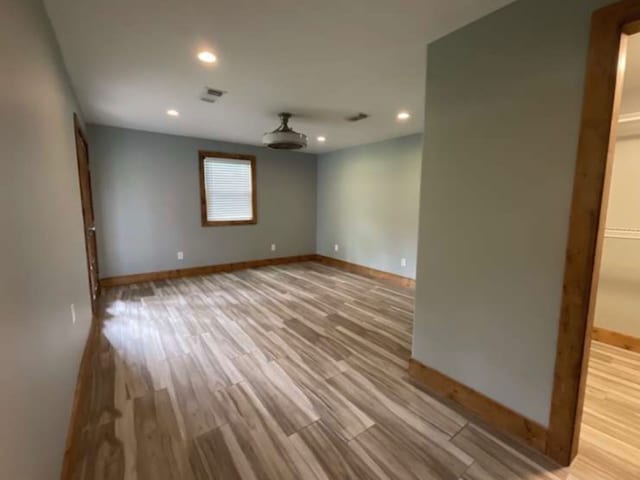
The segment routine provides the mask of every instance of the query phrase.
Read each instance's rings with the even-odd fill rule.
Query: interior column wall
[[[556,348],[572,188],[576,160],[591,14],[610,0],[520,0],[431,44],[428,50],[425,143],[422,178],[413,355],[416,359],[544,426],[548,425],[556,355]]]

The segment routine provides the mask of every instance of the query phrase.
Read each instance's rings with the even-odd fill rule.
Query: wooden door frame
[[[87,221],[85,213],[84,206],[81,205],[83,220],[83,234],[85,245],[85,254],[87,261],[87,268],[90,292],[90,297],[92,312],[95,315],[97,311],[97,298],[100,293],[100,284],[97,270],[96,272],[96,299],[94,296],[92,287],[90,250],[87,238]],[[73,120],[76,148],[76,158],[78,166],[78,178],[80,191],[83,187],[82,184],[80,166],[80,157],[78,149],[78,142],[81,141],[84,143],[87,157],[87,163],[89,163],[89,152],[88,143],[80,122],[78,115],[74,112]],[[89,196],[93,211],[93,202],[92,193],[90,189]],[[83,202],[81,190],[80,195],[80,201]],[[97,266],[97,257],[96,259]],[[96,255],[97,256],[97,248]]]
[[[626,53],[626,39],[628,35],[640,32],[640,2],[636,0],[624,0],[594,12],[592,20],[583,105],[566,256],[554,379],[546,453],[562,465],[569,465],[577,453],[593,319],[593,311],[603,238],[608,188],[622,87],[624,63],[618,60]]]

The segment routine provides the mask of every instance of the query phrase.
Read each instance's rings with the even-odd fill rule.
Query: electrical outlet
[[[401,258],[401,259],[400,263],[401,267],[406,267],[407,265],[407,263],[406,258]]]
[[[334,251],[337,252],[339,251],[339,246],[340,245],[336,244],[334,246]]]
[[[179,260],[183,260],[184,258],[184,253],[182,251],[178,251],[177,254],[177,259]]]
[[[75,305],[72,303],[70,306],[72,320],[72,324],[75,324],[76,322],[76,318]]]
[[[276,251],[276,244],[271,244],[271,251]]]

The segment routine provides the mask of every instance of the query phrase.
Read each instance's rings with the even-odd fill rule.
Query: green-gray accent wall
[[[317,250],[319,254],[412,278],[415,278],[418,226],[418,213],[422,151],[422,134],[417,134],[336,151],[318,157],[318,205]],[[406,266],[400,265],[403,257],[406,261]],[[337,252],[333,248],[337,244],[339,248]]]
[[[413,356],[421,362],[444,373],[541,424],[548,425],[571,198],[576,157],[591,16],[594,10],[612,2],[603,0],[520,0],[429,45],[427,56],[425,151],[423,162]]]
[[[316,199],[316,156],[307,153],[277,151],[254,146],[96,125],[90,125],[88,130],[93,178],[100,274],[102,278],[122,275],[315,253]],[[201,223],[198,150],[256,155],[257,210],[258,220],[257,225],[203,227]],[[184,259],[179,261],[176,254],[180,251],[184,253]],[[271,244],[276,244],[276,251],[271,251]]]

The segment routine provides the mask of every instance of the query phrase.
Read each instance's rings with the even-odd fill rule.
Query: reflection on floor
[[[406,381],[406,369],[410,352],[413,292],[314,263],[306,263],[117,288],[107,292],[105,319],[98,350],[92,359],[92,393],[87,412],[77,420],[82,428],[80,451],[73,460],[73,479],[353,479],[438,479],[453,480],[593,478],[591,467],[612,455],[599,449],[602,436],[595,431],[600,424],[597,397],[596,376],[590,384],[584,454],[572,470],[547,469],[503,443],[445,405]],[[594,351],[594,361],[606,362],[607,350]]]

